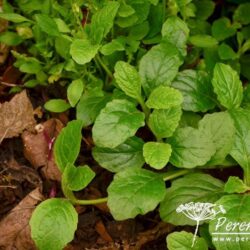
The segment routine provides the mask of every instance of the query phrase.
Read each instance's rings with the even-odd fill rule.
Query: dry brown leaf
[[[57,166],[56,166],[52,151],[52,145],[55,139],[58,135],[60,131],[63,127],[62,123],[56,119],[51,119],[43,123],[36,126],[37,133],[33,133],[29,131],[26,131],[22,134],[22,138],[24,146],[24,154],[26,158],[36,169],[43,166],[42,171],[44,173],[45,177],[51,180],[55,180],[60,181],[61,177],[61,174]]]
[[[36,122],[33,115],[33,108],[31,103],[27,95],[26,91],[22,91],[21,93],[17,94],[12,98],[10,102],[6,102],[0,105],[0,142],[5,138],[9,138],[17,136],[21,133],[26,129],[29,128],[35,124]]]
[[[1,234],[0,241],[0,248],[2,247],[3,249],[8,250],[18,249],[19,250],[33,250],[37,249],[34,244],[33,240],[31,239],[29,221],[31,217],[33,211],[38,203],[44,199],[41,193],[37,187],[23,199],[0,223],[0,230]]]

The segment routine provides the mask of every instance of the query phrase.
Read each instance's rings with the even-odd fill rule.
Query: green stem
[[[140,104],[142,109],[145,114],[146,118],[146,122],[147,121],[150,114],[150,110],[146,105],[142,97],[140,96],[138,99],[139,104]]]
[[[108,198],[107,197],[103,198],[96,199],[90,200],[81,200],[77,199],[72,191],[67,188],[67,184],[66,183],[62,181],[62,189],[65,196],[71,203],[81,205],[93,205],[107,202]]]
[[[106,65],[102,60],[100,56],[99,55],[98,53],[96,56],[96,58],[97,60],[102,67],[110,78],[113,79],[113,74],[112,73]]]
[[[163,181],[168,181],[176,178],[183,175],[190,173],[192,170],[185,169],[183,170],[178,170],[173,173],[174,172],[170,173],[167,173],[163,179],[165,180]]]
[[[163,8],[162,22],[163,24],[165,22],[166,16],[166,0],[162,0]]]
[[[244,171],[244,183],[248,186],[250,186],[250,174],[248,168],[245,170]]]

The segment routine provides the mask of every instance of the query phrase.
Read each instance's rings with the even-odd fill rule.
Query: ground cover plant
[[[9,92],[27,96],[26,92],[46,90],[48,94],[41,121],[53,117],[67,117],[65,126],[54,137],[43,132],[47,145],[46,161],[54,161],[61,177],[57,178],[42,174],[43,178],[60,182],[62,192],[48,196],[36,206],[29,220],[32,238],[38,249],[60,250],[73,240],[79,223],[78,216],[81,206],[98,206],[107,203],[108,211],[117,222],[150,215],[154,212],[165,225],[171,225],[171,229],[163,234],[165,244],[162,249],[187,249],[248,250],[250,245],[247,236],[250,232],[250,102],[249,71],[250,53],[250,3],[246,1],[176,0],[99,0],[90,1],[78,0],[66,1],[14,0],[3,1],[0,19],[8,21],[8,26],[0,35],[0,42],[12,47],[10,56],[19,72],[19,84],[9,84],[3,81]],[[104,181],[105,190],[101,190],[97,196],[86,199],[86,191],[101,174],[110,176]],[[6,121],[0,127],[1,141],[21,134],[28,126],[18,126],[12,131]],[[0,117],[9,122],[5,117],[11,102],[1,104]],[[39,127],[32,116],[27,123],[32,124],[40,134]],[[232,236],[229,241],[217,237],[226,233]],[[29,158],[26,147],[26,158],[34,165],[41,166]],[[114,246],[109,249],[121,249]]]

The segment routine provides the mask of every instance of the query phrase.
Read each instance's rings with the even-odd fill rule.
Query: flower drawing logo
[[[176,212],[179,213],[183,213],[184,215],[192,220],[196,221],[196,227],[192,243],[192,248],[194,245],[195,241],[198,231],[199,226],[201,221],[212,220],[214,219],[217,214],[221,213],[225,214],[226,212],[222,205],[218,205],[211,203],[204,203],[200,202],[194,203],[195,202],[190,202],[188,203],[182,204],[177,207]]]

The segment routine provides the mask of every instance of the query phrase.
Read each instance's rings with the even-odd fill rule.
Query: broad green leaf
[[[182,105],[184,110],[196,112],[206,112],[206,111],[214,108],[215,104],[213,96],[213,90],[210,78],[206,73],[202,71],[188,70],[183,70],[185,71],[179,72],[175,80],[173,81],[172,86],[177,89],[182,93],[184,99]]]
[[[75,80],[68,86],[67,91],[67,96],[70,104],[73,108],[75,106],[81,97],[84,87],[83,81],[80,79],[76,80]]]
[[[248,179],[250,178],[250,172],[249,174],[250,168],[250,118],[249,120],[250,114],[250,110],[246,109],[238,109],[236,110],[232,110],[231,109],[230,114],[234,121],[234,123],[236,130],[236,134],[234,143],[231,151],[230,154],[238,163],[244,170]]]
[[[154,142],[148,142],[144,144],[143,149],[143,155],[147,164],[148,164],[153,168],[157,169],[161,169],[166,166],[166,165],[168,162],[171,155],[172,150],[170,145],[166,143]]]
[[[198,124],[202,117],[198,114],[193,112],[185,111],[182,114],[181,119],[179,123],[179,127],[189,127],[198,128]]]
[[[137,130],[145,124],[144,121],[145,115],[141,112],[136,109],[135,105],[129,101],[125,100],[114,100],[109,102],[106,106],[100,113],[97,117],[94,125],[92,131],[94,141],[97,146],[102,147],[114,148],[118,146],[124,142],[130,137],[134,136]]]
[[[70,33],[71,31],[66,23],[60,18],[54,18],[55,23],[56,22],[58,29],[61,33]]]
[[[180,91],[170,87],[166,86],[159,86],[152,91],[146,103],[146,104],[149,108],[158,109],[168,109],[172,107],[179,106],[182,104],[183,100],[183,99],[182,95]]]
[[[225,182],[224,190],[225,192],[230,194],[237,193],[245,193],[245,192],[250,190],[250,186],[249,188],[239,177],[234,176],[230,176],[226,183]]]
[[[82,120],[83,122],[83,126],[86,127],[92,124],[95,120],[97,116],[100,112],[106,105],[109,101],[110,101],[111,97],[106,95],[104,96],[93,96],[83,95],[77,105],[76,110],[77,113],[76,114],[77,119]]]
[[[250,216],[249,212],[250,202],[250,195],[248,194],[243,195],[239,194],[229,195],[224,196],[215,203],[222,206],[226,212],[224,215],[218,214],[215,219],[210,221],[209,226],[209,231],[213,238],[213,243],[217,250],[249,250],[249,241],[242,240],[242,237],[246,238],[249,235],[241,235],[245,233],[249,234],[249,226]],[[230,238],[230,240],[220,241],[215,239],[221,237]],[[219,233],[224,233],[224,235],[219,235]]]
[[[110,55],[117,51],[124,51],[125,49],[125,42],[122,36],[119,40],[119,38],[115,39],[114,39],[110,42],[106,44],[101,47],[100,52],[104,55]]]
[[[55,49],[58,54],[63,58],[67,60],[72,57],[70,55],[70,54],[71,38],[65,35],[60,35],[62,36],[56,37],[55,42]]]
[[[58,27],[54,19],[49,16],[45,14],[36,14],[35,17],[37,25],[41,28],[41,30],[49,35],[54,36],[59,36],[60,34]]]
[[[249,16],[250,10],[250,3],[243,3],[245,4],[240,4],[236,10],[235,10],[233,18],[237,21],[245,25],[249,24],[250,22],[250,14]]]
[[[207,203],[209,202],[213,203],[217,201],[224,193],[223,189],[225,184],[220,180],[213,177],[207,174],[199,173],[192,173],[194,174],[189,174],[183,177],[173,181],[171,187],[167,188],[167,192],[165,198],[160,205],[160,215],[162,220],[169,223],[176,225],[196,225],[196,221],[192,220],[182,213],[177,213],[176,210],[180,204],[184,204],[182,205],[192,202],[203,202]]]
[[[211,139],[214,144],[216,151],[216,153],[215,153],[207,164],[208,165],[213,165],[220,164],[224,160],[231,150],[234,142],[235,136],[235,130],[234,123],[232,119],[228,113],[224,112],[219,112],[221,113],[214,113],[205,115],[201,121],[199,123],[199,129],[205,134],[209,135]]]
[[[16,46],[23,42],[23,38],[19,36],[16,32],[11,32],[8,31],[0,33],[0,42],[5,44],[9,46]]]
[[[39,250],[62,250],[69,242],[73,240],[75,231],[77,230],[78,216],[76,211],[72,204],[68,200],[64,199],[57,198],[53,198],[44,201],[37,206],[33,213],[29,223],[31,228],[31,237],[35,242]]]
[[[234,50],[228,45],[224,43],[223,43],[218,47],[218,51],[219,57],[223,60],[234,60],[238,58],[238,56],[236,52],[234,52]]]
[[[189,41],[192,45],[203,48],[213,47],[217,45],[218,43],[216,39],[211,36],[207,35],[194,35],[189,37]]]
[[[176,106],[168,109],[165,109],[155,110],[150,114],[148,124],[150,128],[156,137],[160,139],[162,138],[166,138],[172,136],[174,132],[177,127],[181,117],[182,112],[180,106]]]
[[[174,166],[184,168],[193,168],[199,166],[205,165],[211,158],[215,152],[215,146],[212,141],[209,135],[203,133],[203,131],[189,127],[184,128],[180,128],[175,131],[173,137],[169,138],[168,142],[172,147],[172,153],[170,161]]]
[[[205,20],[210,16],[211,16],[213,12],[215,7],[215,3],[213,1],[209,0],[201,0],[203,1],[197,0],[195,0],[193,1],[196,7],[196,18],[198,19]]]
[[[243,89],[241,81],[240,81],[238,73],[234,70],[228,65],[222,63],[218,63],[215,65],[212,82],[214,89],[215,92],[219,101],[222,105],[228,109],[236,108],[240,106],[241,103],[243,98]]]
[[[139,71],[142,81],[142,85],[147,96],[149,95],[152,90],[160,85],[166,85],[164,86],[170,85],[171,81],[174,79],[177,74],[179,67],[182,63],[181,59],[179,57],[179,53],[175,46],[167,43],[162,43],[162,44],[155,46],[146,53],[142,58],[139,65]]]
[[[54,154],[56,163],[59,169],[60,169],[62,173],[67,165],[68,164],[74,164],[74,163],[77,158],[80,151],[81,142],[82,136],[81,132],[83,124],[83,122],[79,120],[74,120],[70,122],[69,122],[65,128],[63,128],[56,140],[54,147]]]
[[[28,57],[15,51],[12,51],[13,56],[17,59],[13,66],[16,66],[22,72],[31,74],[35,74],[39,73],[42,69],[42,66],[40,62],[36,58],[32,57]]]
[[[92,154],[95,160],[104,168],[112,172],[120,172],[123,170],[130,168],[141,168],[145,162],[143,156],[142,149],[143,151],[143,144],[144,142],[139,138],[135,137],[131,137],[122,144],[113,149],[96,147],[93,149]]]
[[[116,82],[122,91],[123,91],[129,96],[139,101],[142,97],[141,96],[141,82],[140,77],[136,69],[132,66],[125,62],[121,61],[120,61],[116,63],[115,68],[115,73],[114,75]]]
[[[158,4],[159,0],[148,0],[151,4],[156,5]]]
[[[121,17],[128,17],[134,14],[135,12],[135,11],[132,6],[129,5],[124,3],[121,4],[118,11],[118,15]]]
[[[149,25],[148,21],[146,21],[144,22],[139,24],[131,27],[129,33],[129,38],[135,40],[141,40],[148,34],[149,30]]]
[[[69,163],[66,167],[63,172],[62,179],[62,183],[69,189],[73,191],[79,191],[83,189],[92,181],[95,176],[95,172],[88,166],[86,165],[78,167],[75,167],[74,164]]]
[[[0,18],[16,23],[26,22],[30,22],[32,21],[28,19],[23,16],[20,15],[15,13],[0,13]]]
[[[232,26],[230,21],[228,18],[224,17],[217,19],[213,22],[212,29],[212,33],[213,37],[215,37],[218,41],[222,41],[229,37],[234,36],[236,32],[236,28]]]
[[[144,169],[128,169],[116,174],[113,181],[108,188],[108,206],[110,209],[111,213],[116,220],[123,220],[133,218],[139,214],[143,215],[155,209],[161,200],[162,201],[165,195],[165,184],[161,175],[152,172]]]
[[[186,231],[182,231],[180,232],[176,232],[172,233],[167,236],[167,246],[169,250],[207,250],[208,248],[206,241],[202,238],[198,237],[195,238],[195,241],[193,247],[192,244],[194,235],[192,233],[184,232]]]
[[[71,107],[70,104],[68,104],[65,100],[61,99],[51,99],[45,103],[44,106],[45,109],[51,112],[59,113],[63,112],[67,110]]]
[[[94,45],[87,39],[75,39],[72,43],[70,47],[70,54],[72,57],[74,61],[81,65],[85,64],[89,62],[94,58],[98,51],[99,47],[99,45]]]
[[[96,12],[92,17],[91,22],[90,29],[90,33],[91,41],[95,44],[100,44],[103,38],[105,38],[113,26],[113,23],[118,10],[120,5],[118,2],[112,1],[108,1],[104,7]]]
[[[186,23],[178,17],[176,16],[171,16],[165,21],[162,27],[162,35],[164,40],[166,40],[177,47],[181,54],[184,56],[187,54],[186,49],[186,44],[188,39],[189,33],[189,29]]]

